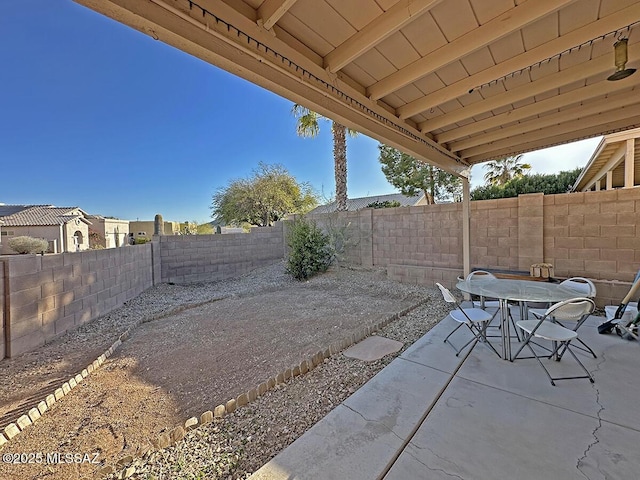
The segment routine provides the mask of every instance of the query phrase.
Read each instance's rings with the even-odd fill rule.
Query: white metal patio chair
[[[444,343],[448,341],[449,337],[465,324],[474,336],[458,350],[450,341],[448,343],[456,350],[456,357],[469,345],[473,343],[470,352],[479,341],[486,345],[500,358],[500,355],[487,338],[486,333],[486,329],[492,318],[491,314],[483,309],[474,307],[468,308],[463,308],[462,306],[448,289],[439,283],[436,283],[442,294],[445,301],[456,305],[456,308],[449,313],[452,319],[459,323],[447,336],[444,340]]]
[[[576,294],[586,298],[595,299],[597,292],[596,287],[592,281],[583,277],[571,277],[558,284],[576,291]],[[576,338],[580,345],[574,345],[574,347],[583,351],[591,354],[593,358],[597,358],[597,356],[591,347],[589,347],[581,338]],[[546,309],[528,309],[529,313],[533,313],[538,318],[545,314]],[[565,327],[572,328],[574,331],[582,325],[577,323],[570,327],[569,327],[559,319],[555,318],[556,322]],[[561,358],[564,353],[564,349],[557,354]]]
[[[555,386],[555,380],[561,380],[587,378],[593,383],[593,377],[572,350],[571,342],[578,338],[577,329],[593,312],[595,308],[593,300],[583,297],[579,297],[554,304],[549,308],[545,312],[539,319],[518,321],[516,325],[526,333],[525,340],[516,353],[512,356],[511,361],[517,360],[521,351],[527,346],[534,357],[519,357],[522,358],[535,358],[546,373],[552,385]],[[579,376],[552,377],[531,344],[540,346],[532,340],[533,338],[551,341],[554,346],[552,349],[546,349],[551,353],[544,358],[553,358],[560,360],[559,351],[568,351],[586,374]],[[568,329],[555,321],[576,322],[576,328]]]

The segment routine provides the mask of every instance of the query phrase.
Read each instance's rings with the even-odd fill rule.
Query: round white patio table
[[[456,284],[456,288],[463,292],[488,298],[498,299],[500,304],[500,312],[502,348],[502,358],[509,361],[511,357],[510,330],[508,318],[509,312],[508,301],[519,302],[522,306],[526,302],[544,302],[554,303],[583,296],[581,293],[556,283],[524,280],[491,278],[487,279],[474,278],[468,281],[461,281]],[[521,308],[521,312],[527,310]]]

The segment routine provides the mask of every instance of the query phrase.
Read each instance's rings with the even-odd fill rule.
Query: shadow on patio
[[[639,468],[640,420],[636,401],[640,397],[638,343],[624,340],[615,335],[599,335],[596,327],[604,318],[592,316],[580,329],[580,336],[597,352],[597,359],[577,353],[595,378],[594,385],[585,379],[560,381],[553,387],[535,360],[517,360],[513,363],[499,359],[487,348],[480,344],[469,354],[456,358],[452,349],[442,341],[453,326],[451,318],[446,318],[311,429],[252,476],[252,480],[329,479],[480,479],[515,478],[521,480],[546,478],[561,479],[636,479]],[[578,365],[569,357],[558,363],[548,361],[552,374],[569,375],[580,373]]]

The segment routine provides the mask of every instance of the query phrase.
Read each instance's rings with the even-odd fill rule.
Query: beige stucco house
[[[130,230],[129,221],[112,218],[108,218],[98,215],[88,215],[87,218],[91,223],[90,230],[90,246],[93,248],[99,245],[104,248],[114,248],[128,245],[128,238]]]
[[[151,239],[154,233],[154,219],[149,221],[129,221],[129,230],[137,240],[139,238]],[[180,233],[180,222],[164,221],[163,235],[176,235]]]
[[[89,249],[89,227],[91,223],[87,218],[87,214],[78,207],[56,207],[52,205],[8,205],[0,204],[0,222],[2,222],[0,233],[0,254],[15,254],[8,244],[9,239],[19,236],[27,236],[46,239],[49,243],[49,253],[72,252]]]
[[[610,190],[617,188],[629,188],[640,185],[640,128],[636,128],[604,136],[587,164],[573,186],[572,191],[587,191]]]

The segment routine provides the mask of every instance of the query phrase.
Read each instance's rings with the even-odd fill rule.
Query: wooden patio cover
[[[640,65],[640,1],[617,0],[75,0],[84,5],[357,130],[448,171],[466,177],[470,166],[492,159],[640,126],[640,72],[618,81],[606,81],[614,71],[614,42],[628,37],[628,69]],[[175,96],[188,85],[175,85]],[[255,118],[247,119],[247,123],[260,122],[258,111]]]

